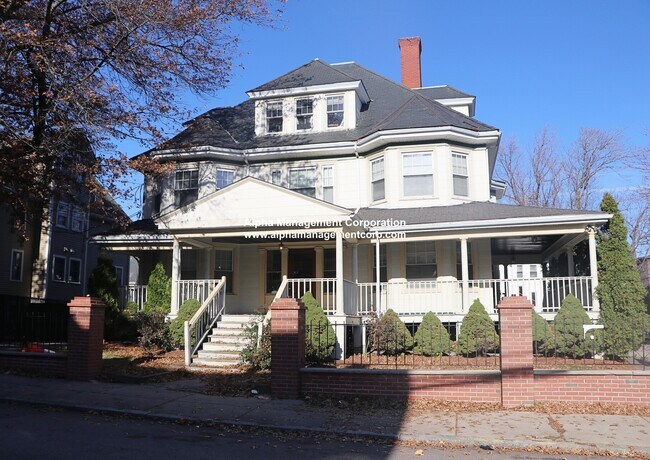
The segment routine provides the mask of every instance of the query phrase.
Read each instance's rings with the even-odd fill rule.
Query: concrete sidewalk
[[[529,412],[497,411],[485,413],[428,412],[405,418],[400,414],[387,413],[366,415],[343,409],[314,407],[300,400],[283,400],[208,396],[201,393],[202,383],[196,379],[156,384],[136,385],[95,382],[78,382],[56,379],[36,378],[2,374],[0,378],[0,400],[150,417],[172,420],[184,419],[189,421],[290,430],[297,430],[350,435],[373,436],[412,441],[441,441],[465,445],[484,445],[522,448],[531,446],[568,449],[604,450],[617,453],[633,451],[650,457],[650,419],[638,416],[594,415],[552,415]]]

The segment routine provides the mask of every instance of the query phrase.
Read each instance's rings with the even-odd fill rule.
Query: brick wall
[[[496,403],[501,402],[501,375],[499,371],[436,371],[390,370],[332,369],[306,368],[301,370],[302,394],[307,395],[340,396],[344,395],[361,396],[424,398],[458,401],[485,402]]]
[[[650,372],[605,370],[601,371],[575,371],[537,370],[534,375],[534,397],[536,401],[564,401],[594,403],[614,403],[650,405]]]
[[[300,300],[285,298],[274,301],[270,306],[271,314],[271,347],[272,351],[271,358],[271,381],[273,395],[280,398],[298,398],[300,394],[300,369],[304,366],[305,354],[305,306]]]

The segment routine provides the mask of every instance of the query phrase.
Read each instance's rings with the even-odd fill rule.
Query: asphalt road
[[[425,446],[392,445],[378,441],[345,439],[316,435],[265,432],[192,425],[77,412],[58,409],[0,403],[0,460],[42,459],[167,459],[283,459],[506,459],[577,459],[586,457],[550,455],[520,452],[499,452],[476,448],[460,449],[442,449]]]

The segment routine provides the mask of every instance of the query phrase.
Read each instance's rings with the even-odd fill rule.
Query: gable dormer
[[[354,78],[317,59],[274,80],[247,92],[251,100],[255,101],[255,136],[325,132],[354,129],[357,125],[357,117],[362,108],[370,99],[362,81]]]

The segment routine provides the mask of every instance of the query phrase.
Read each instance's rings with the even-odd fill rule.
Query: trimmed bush
[[[164,268],[162,264],[158,262],[152,271],[148,280],[147,291],[147,301],[143,305],[143,311],[151,313],[168,314],[171,309],[172,283],[171,278],[167,276]]]
[[[591,351],[590,345],[584,338],[584,334],[583,325],[591,324],[589,317],[580,301],[574,296],[569,294],[563,301],[554,321],[555,343],[554,347],[558,355],[574,358],[582,358],[589,355]]]
[[[554,335],[554,331],[550,323],[537,313],[538,312],[532,311],[533,319],[533,331],[534,353],[543,353],[553,349],[555,340]]]
[[[246,326],[244,331],[244,335],[246,339],[246,344],[242,350],[240,357],[242,362],[251,365],[253,368],[261,370],[270,369],[271,365],[271,332],[270,322],[264,326],[263,323],[265,315],[261,314],[249,322]],[[258,331],[260,327],[263,327],[262,335],[258,347]]]
[[[415,334],[414,339],[415,344],[414,353],[429,356],[439,356],[450,353],[452,348],[452,344],[449,333],[437,317],[433,312],[428,312],[424,317]]]
[[[336,334],[324,311],[310,292],[306,292],[301,299],[306,308],[306,361],[309,363],[320,363],[328,361],[332,359],[336,343]]]
[[[478,298],[473,303],[463,319],[457,344],[457,351],[464,355],[469,355],[473,354],[482,355],[488,352],[496,350],[499,345],[499,338],[494,323]]]
[[[133,301],[129,301],[125,306],[123,312],[132,317],[136,315],[138,312],[138,307],[137,303]]]
[[[198,310],[200,307],[199,301],[195,299],[190,299],[185,301],[180,308],[177,316],[169,325],[169,329],[173,340],[177,347],[184,348],[184,322],[190,320]]]
[[[404,323],[392,309],[388,309],[382,317],[370,324],[370,345],[372,350],[388,355],[398,355],[406,352],[413,347],[413,338],[411,334]]]
[[[139,312],[135,317],[138,327],[138,343],[145,351],[150,352],[157,350],[168,351],[173,350],[173,341],[168,326],[165,322],[165,316],[161,314],[157,313]]]

